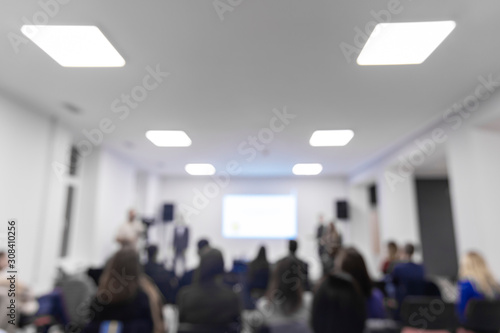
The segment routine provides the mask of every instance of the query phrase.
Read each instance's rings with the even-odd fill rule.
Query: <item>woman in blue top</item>
[[[458,313],[461,323],[466,323],[466,311],[469,301],[473,299],[482,300],[500,298],[500,286],[493,276],[485,260],[479,253],[471,251],[462,258],[460,266],[458,288],[459,294],[457,306]]]

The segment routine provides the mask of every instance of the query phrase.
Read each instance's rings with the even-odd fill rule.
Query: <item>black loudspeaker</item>
[[[377,185],[373,184],[368,188],[369,194],[369,199],[370,204],[372,207],[377,206],[377,197],[376,186]]]
[[[163,208],[162,217],[162,221],[166,222],[170,222],[174,220],[174,205],[172,204],[164,204]]]
[[[336,204],[337,218],[342,220],[346,220],[349,219],[349,213],[348,202],[344,200],[340,200],[342,201],[337,201]]]

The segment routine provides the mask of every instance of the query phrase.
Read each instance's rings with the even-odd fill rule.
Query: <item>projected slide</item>
[[[222,232],[224,237],[229,238],[260,238],[289,239],[297,237],[297,218],[296,197],[293,195],[226,195],[223,200],[223,221]]]

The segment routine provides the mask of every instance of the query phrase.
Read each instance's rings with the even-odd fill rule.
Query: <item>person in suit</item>
[[[189,242],[189,234],[190,234],[188,226],[185,224],[182,215],[180,219],[177,223],[174,229],[174,236],[173,243],[174,251],[173,270],[176,271],[177,265],[180,259],[182,263],[182,271],[183,273],[186,269],[185,251],[187,250]]]
[[[407,244],[404,248],[401,257],[401,262],[395,265],[392,272],[388,277],[389,282],[388,285],[388,289],[393,291],[391,296],[396,300],[395,310],[396,310],[395,316],[398,318],[401,305],[406,296],[425,296],[425,269],[423,265],[413,262],[413,255],[415,250],[413,244]]]
[[[459,272],[459,276],[458,289],[459,295],[456,307],[457,309],[458,316],[462,324],[466,324],[466,311],[469,301],[473,299],[482,300],[500,299],[500,285],[493,276],[484,258],[477,252],[472,251],[465,254],[461,260]]]
[[[315,333],[361,333],[364,331],[366,318],[366,309],[365,300],[359,288],[354,280],[349,275],[335,274],[328,274],[323,279],[316,291],[314,296],[311,314],[311,325]]]
[[[425,269],[423,265],[413,262],[413,257],[415,250],[414,246],[411,244],[407,244],[404,248],[401,257],[401,263],[396,264],[391,274],[393,281],[397,284],[405,284],[412,281],[425,281]]]
[[[219,250],[211,248],[206,251],[201,257],[200,264],[195,274],[195,280],[192,285],[182,288],[177,295],[177,303],[179,314],[179,323],[185,323],[211,325],[221,325],[241,322],[241,305],[237,294],[227,287],[223,285],[221,279],[224,272],[224,263],[222,254]]]
[[[365,262],[361,254],[354,247],[351,247],[341,250],[336,261],[336,270],[350,275],[358,285],[365,299],[367,313],[367,317],[371,319],[384,319],[388,317],[384,306],[384,294],[378,289],[374,288],[372,280],[368,273]]]

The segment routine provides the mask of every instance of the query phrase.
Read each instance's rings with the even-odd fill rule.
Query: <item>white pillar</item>
[[[468,250],[476,250],[484,254],[497,277],[500,277],[500,262],[497,257],[500,252],[500,243],[499,239],[500,229],[500,133],[493,131],[477,128],[466,128],[456,133],[450,138],[447,149],[448,167],[457,245],[459,257]]]

